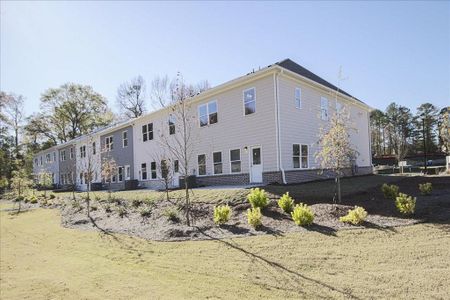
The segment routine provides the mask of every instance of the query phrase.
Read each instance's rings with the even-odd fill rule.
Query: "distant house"
[[[371,108],[361,101],[290,60],[286,59],[265,68],[230,81],[201,93],[189,99],[191,114],[196,116],[192,135],[195,139],[192,161],[188,172],[195,176],[199,185],[226,185],[260,183],[296,183],[314,180],[326,177],[328,172],[319,174],[314,155],[318,148],[317,142],[320,127],[328,122],[332,115],[345,106],[358,130],[351,133],[351,140],[360,154],[354,162],[353,171],[359,174],[372,173],[370,149],[369,118]],[[120,167],[116,178],[117,188],[122,188],[125,180],[137,179],[142,187],[158,188],[162,186],[160,170],[161,156],[171,160],[172,186],[178,186],[179,162],[164,149],[162,139],[170,139],[176,124],[177,120],[172,118],[170,109],[162,109],[99,131],[101,148],[109,150],[100,152],[102,158],[107,155],[113,157]],[[77,173],[82,172],[77,161]]]

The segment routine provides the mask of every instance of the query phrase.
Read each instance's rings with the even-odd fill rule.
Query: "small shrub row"
[[[339,219],[341,222],[348,223],[355,225],[361,224],[366,218],[368,214],[366,210],[363,207],[355,206],[354,209],[348,211],[348,214],[344,216]]]
[[[385,198],[388,199],[395,200],[398,195],[399,191],[399,187],[395,185],[389,185],[385,183],[385,184],[382,185],[381,190],[383,193]]]
[[[406,215],[410,215],[414,213],[415,209],[416,202],[416,198],[402,193],[400,193],[396,199],[395,203],[397,208],[402,214]]]
[[[432,192],[432,183],[428,182],[429,183],[419,184],[419,189],[422,195],[430,195]]]
[[[219,225],[228,222],[231,216],[231,208],[227,205],[221,205],[223,206],[218,206],[214,208],[214,222]]]

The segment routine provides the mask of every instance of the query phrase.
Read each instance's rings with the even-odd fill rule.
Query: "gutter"
[[[276,133],[277,141],[276,139],[277,149],[277,165],[279,170],[281,170],[283,184],[287,184],[285,174],[285,170],[284,170],[281,158],[281,147],[280,126],[280,111],[279,90],[279,77],[278,79],[279,74],[275,72],[274,77],[274,88],[275,92],[276,112]],[[280,74],[283,74],[283,70],[281,70]]]

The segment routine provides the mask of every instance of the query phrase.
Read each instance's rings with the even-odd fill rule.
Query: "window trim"
[[[292,169],[295,170],[304,170],[311,169],[310,164],[310,159],[309,155],[310,151],[310,146],[307,144],[297,143],[293,143],[292,146],[292,151],[291,155],[292,161]],[[302,158],[304,157],[302,151],[302,146],[306,146],[307,148],[307,152],[306,156],[307,162],[307,167],[305,168],[302,167]],[[293,149],[294,145],[298,145],[299,147],[299,156],[294,156]],[[299,159],[299,166],[297,169],[294,165],[293,161],[294,157],[298,157]]]
[[[74,147],[71,147],[70,150],[70,155],[69,156],[71,161],[74,157],[74,154],[75,150],[74,152]]]
[[[118,166],[117,169],[117,182],[120,183],[124,181],[124,167],[122,166]],[[120,170],[122,170],[122,174],[120,174]],[[122,176],[122,180],[121,181],[120,176]]]
[[[122,130],[122,147],[124,148],[128,147],[128,130],[124,130],[123,132]],[[126,140],[126,144],[125,146],[125,142]],[[124,135],[125,133],[126,137]]]
[[[212,166],[213,166],[212,170],[213,175],[223,175],[224,173],[224,169],[223,156],[223,152],[221,151],[215,151],[213,152],[212,153],[212,158],[211,156],[212,162]],[[220,163],[216,163],[215,164],[214,158],[214,154],[216,153],[220,153],[220,159],[221,157],[220,164],[221,164],[222,168],[222,172],[220,173],[216,173],[215,170],[215,165]]]
[[[257,101],[256,89],[255,87],[251,87],[243,90],[242,95],[243,115],[244,117],[256,114],[257,112],[257,106],[256,99]],[[254,112],[250,114],[246,114],[245,111],[245,92],[253,89],[254,90],[254,94],[255,110]]]
[[[141,176],[140,176],[142,181],[147,181],[148,179],[147,163],[143,162],[145,163],[141,163],[141,167],[140,170]],[[144,180],[143,176],[144,172],[143,171],[143,165],[145,165],[145,171],[146,177]]]
[[[320,109],[320,119],[324,121],[328,121],[329,119],[329,102],[327,97],[321,96]],[[324,119],[323,113],[325,107],[326,115],[326,116]],[[326,103],[326,105],[324,108],[323,103],[325,99]]]
[[[156,161],[152,161],[151,163],[150,161],[150,180],[157,180],[158,178],[158,170],[157,163]],[[154,164],[155,168],[153,170],[153,166]],[[155,175],[155,177],[152,176]]]
[[[295,108],[298,109],[302,109],[302,91],[301,87],[296,87],[294,91],[294,100]],[[299,105],[297,105],[297,91],[299,91]]]
[[[197,154],[197,176],[202,177],[202,176],[206,176],[208,175],[207,170],[207,157],[206,153],[199,153],[201,154]],[[205,160],[205,174],[200,174],[200,170],[199,166],[200,166],[198,157],[202,155],[206,156],[205,157],[204,162]]]
[[[173,114],[169,114],[168,120],[169,134],[169,135],[173,135],[176,134],[176,118]],[[172,121],[173,125],[171,123],[170,125],[171,121],[172,117],[174,121],[173,122]],[[173,126],[173,133],[171,133],[171,129]]]
[[[113,146],[113,135],[111,135],[106,137],[105,138],[105,146],[106,152],[109,152],[113,150],[114,149]],[[111,139],[111,141],[108,140]]]
[[[129,165],[125,165],[124,168],[125,172],[124,174],[125,180],[131,180],[131,166]],[[128,168],[128,173],[127,171]]]
[[[197,106],[198,122],[198,127],[201,128],[211,126],[216,124],[219,122],[218,117],[218,112],[219,110],[218,105],[218,101],[215,99],[204,103],[200,104]],[[216,108],[217,122],[211,124],[210,121],[209,103],[214,103],[216,104]],[[206,113],[207,121],[206,125],[202,126],[201,127],[200,116],[200,107],[202,107],[205,106],[206,108]]]
[[[241,148],[232,148],[234,149],[229,149],[229,160],[230,174],[241,174],[242,172],[242,153]],[[232,169],[232,162],[237,162],[237,160],[232,161],[231,156],[231,151],[236,151],[234,150],[239,150],[239,154],[240,170],[239,172],[233,172]]]

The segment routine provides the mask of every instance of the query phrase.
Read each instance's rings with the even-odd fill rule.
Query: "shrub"
[[[230,218],[231,214],[231,208],[227,205],[221,205],[223,206],[218,206],[214,208],[214,222],[219,225],[222,224],[226,223]]]
[[[143,202],[142,201],[137,199],[133,199],[131,204],[132,204],[133,207],[137,208],[142,205]]]
[[[253,208],[260,208],[262,209],[267,206],[268,202],[268,198],[264,189],[254,188],[255,189],[251,189],[251,191],[247,198]]]
[[[140,210],[140,215],[143,217],[150,217],[152,212],[151,208],[147,207],[148,208],[144,208]]]
[[[117,208],[117,212],[120,217],[123,218],[126,214],[127,216],[127,211],[125,207],[120,206],[120,207]]]
[[[91,205],[90,207],[91,211],[97,211],[98,209],[98,207],[94,205]]]
[[[313,223],[314,218],[314,214],[310,207],[305,204],[301,203],[296,205],[291,213],[292,218],[297,225],[302,226],[309,225]]]
[[[55,194],[50,194],[49,197],[51,199],[55,199],[56,198]]]
[[[81,210],[82,208],[82,207],[79,201],[73,201],[72,204],[72,208],[76,209],[77,210]]]
[[[101,201],[101,197],[97,195],[94,197],[95,201],[100,202]]]
[[[368,215],[366,211],[363,207],[355,206],[354,209],[348,211],[348,213],[346,216],[340,217],[340,221],[345,223],[349,223],[355,225],[362,223]]]
[[[25,200],[25,197],[23,196],[18,196],[13,200],[16,202],[20,202]],[[26,201],[24,202],[29,202],[27,201]]]
[[[416,198],[402,193],[400,193],[396,198],[396,199],[395,203],[397,208],[401,213],[406,215],[413,214],[415,210]]]
[[[287,213],[291,213],[293,209],[294,205],[294,203],[293,199],[289,196],[289,192],[287,192],[278,200],[278,204],[281,209],[285,212]]]
[[[111,213],[112,211],[111,206],[108,204],[107,203],[104,207],[104,209],[106,213]]]
[[[247,215],[248,223],[255,229],[262,225],[262,218],[261,209],[258,207],[254,208],[252,208],[247,210]]]
[[[419,184],[419,189],[422,195],[430,195],[432,192],[432,183],[428,182],[429,183]]]
[[[180,220],[178,215],[178,211],[174,208],[166,208],[168,209],[164,210],[163,215],[170,221],[175,222],[179,222]]]
[[[33,195],[29,197],[29,202],[32,204],[36,204],[38,201],[37,197],[34,195]]]
[[[385,198],[395,200],[399,193],[399,187],[395,185],[382,184],[381,190],[383,193]]]

